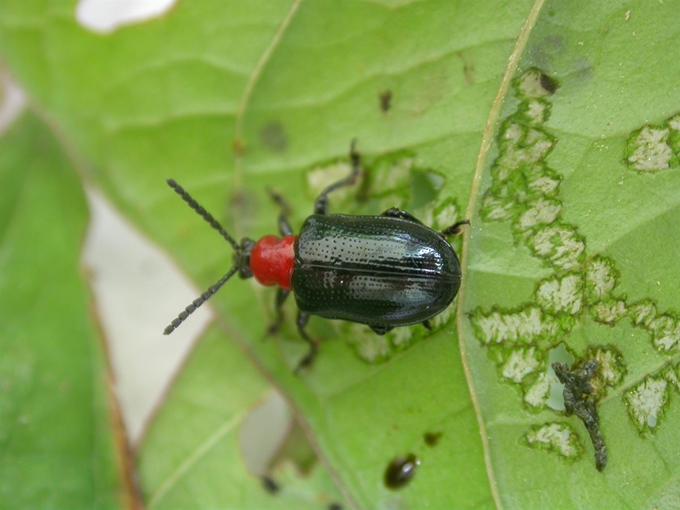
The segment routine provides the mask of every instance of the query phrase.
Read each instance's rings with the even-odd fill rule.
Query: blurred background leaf
[[[123,463],[127,462],[124,433],[120,426],[115,403],[107,386],[109,377],[97,326],[90,313],[88,289],[82,281],[78,261],[87,222],[87,210],[82,188],[72,162],[65,154],[49,129],[32,114],[24,114],[0,140],[0,239],[0,393],[0,508],[92,508],[111,509],[134,505],[130,486],[125,491]]]

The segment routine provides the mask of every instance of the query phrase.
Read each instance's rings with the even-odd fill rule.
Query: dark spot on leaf
[[[332,503],[328,506],[328,510],[343,510],[343,508],[341,504],[337,503]]]
[[[386,90],[379,94],[379,98],[380,108],[383,112],[387,112],[391,107],[392,93],[390,90]]]
[[[554,56],[563,52],[565,47],[564,38],[560,36],[551,35],[539,41],[537,44],[529,46],[526,51],[528,61],[532,62],[533,65],[539,68],[548,69],[552,69],[553,67]]]
[[[408,455],[398,457],[390,462],[385,472],[384,479],[385,485],[390,489],[399,489],[405,486],[412,479],[415,474],[416,468],[419,466],[420,462],[414,454],[406,454]]]
[[[240,208],[245,206],[247,199],[246,194],[243,192],[236,192],[231,198],[231,206],[236,208]]]
[[[433,447],[437,445],[443,435],[443,432],[428,432],[424,434],[424,440],[427,446]]]
[[[565,44],[564,37],[560,35],[550,35],[543,39],[541,44],[544,49],[548,52],[552,54],[561,53],[565,48]]]
[[[557,81],[545,74],[541,72],[540,79],[540,83],[544,90],[550,94],[554,94],[558,87]]]
[[[288,146],[288,139],[283,125],[278,121],[272,121],[264,126],[260,131],[260,139],[267,149],[271,151],[271,152],[280,153],[284,152]]]
[[[474,84],[475,72],[474,65],[468,62],[463,52],[457,52],[456,54],[461,60],[463,64],[463,72],[464,78],[467,84],[470,85]]]
[[[232,143],[232,150],[236,156],[242,156],[245,152],[245,146],[242,139],[235,139]]]

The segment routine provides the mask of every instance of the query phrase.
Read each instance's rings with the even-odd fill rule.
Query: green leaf
[[[235,279],[213,299],[221,329],[291,401],[319,454],[350,504],[360,508],[439,508],[672,507],[678,496],[677,394],[680,329],[677,256],[680,141],[677,51],[679,6],[673,2],[463,2],[181,2],[165,16],[99,37],[75,25],[74,2],[51,1],[47,17],[43,5],[2,1],[0,5],[0,52],[39,106],[47,110],[88,165],[87,172],[141,229],[172,252],[196,281],[206,288],[229,269],[229,249],[161,183],[173,176],[238,237],[272,233],[278,211],[265,195],[267,186],[282,192],[294,206],[293,225],[300,226],[320,189],[346,172],[349,141],[357,137],[366,173],[364,185],[331,196],[331,211],[373,215],[391,206],[402,206],[437,229],[469,216],[473,227],[454,246],[462,256],[464,279],[457,306],[441,314],[431,335],[418,325],[377,337],[364,327],[312,319],[309,332],[324,341],[315,366],[295,377],[292,372],[307,349],[294,328],[294,303],[287,304],[288,321],[279,335],[262,342],[266,325],[273,317],[273,292]],[[151,498],[213,432],[239,416],[261,393],[244,391],[243,400],[211,417],[209,410],[196,414],[191,430],[204,431],[173,445],[167,464],[159,444],[175,435],[177,418],[188,390],[215,399],[209,383],[231,384],[214,364],[210,341],[204,339],[153,426],[141,459],[145,493]],[[595,470],[592,445],[582,421],[561,411],[560,390],[549,368],[553,361],[585,361],[599,361],[591,389],[609,459],[602,474]],[[206,469],[207,461],[165,492],[228,505],[256,505],[268,495],[246,485],[237,503]],[[411,453],[421,460],[413,480],[400,490],[387,489],[382,478],[392,460]],[[233,438],[225,435],[223,458],[218,447],[206,452],[217,472],[248,480],[233,450]],[[320,470],[306,495],[317,492],[328,480]]]
[[[679,15],[678,6],[632,4],[625,7],[585,4],[567,11],[548,4],[527,41],[500,115],[498,132],[475,201],[480,208],[468,249],[467,284],[462,295],[464,309],[473,315],[463,323],[464,342],[477,393],[487,397],[479,400],[480,417],[485,424],[500,494],[510,507],[554,507],[565,504],[582,508],[670,508],[678,502],[674,487],[679,477],[677,418],[678,367],[680,340],[680,296],[676,290],[680,266],[674,250],[679,233],[680,175],[677,162],[680,105],[672,92],[680,76],[680,68],[670,55],[678,27],[668,19]],[[602,474],[595,472],[591,439],[579,418],[564,416],[554,398],[556,380],[549,363],[559,360],[560,352],[580,364],[595,358],[600,370],[590,385],[597,396],[599,424],[608,453],[608,463]],[[547,490],[536,492],[537,482]]]
[[[274,495],[263,489],[261,481],[247,470],[242,457],[240,438],[248,413],[273,390],[250,364],[247,358],[233,343],[225,342],[221,333],[214,328],[203,338],[190,358],[167,400],[147,434],[140,456],[140,476],[148,508],[239,508],[266,509],[287,508],[312,509],[343,500],[332,480],[322,468],[313,468],[309,477],[301,477],[291,464],[281,466],[272,474],[279,489]]]
[[[28,113],[0,138],[0,237],[0,389],[0,507],[14,509],[57,508],[115,509],[123,506],[121,458],[124,444],[114,445],[116,433],[122,438],[112,414],[111,396],[106,387],[107,369],[97,328],[91,316],[88,290],[82,281],[78,260],[87,220],[87,211],[81,186],[71,164],[52,135],[38,119]]]

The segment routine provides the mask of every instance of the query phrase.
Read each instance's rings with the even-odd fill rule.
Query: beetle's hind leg
[[[395,328],[393,326],[381,325],[369,325],[369,326],[375,333],[379,335],[383,335]]]
[[[293,234],[292,228],[287,220],[291,213],[291,208],[283,196],[277,192],[272,190],[268,190],[271,199],[280,207],[281,211],[278,218],[278,223],[279,231],[282,236],[287,236]]]
[[[309,350],[307,354],[299,363],[295,371],[296,375],[302,368],[310,366],[313,362],[318,352],[319,341],[310,337],[305,330],[310,316],[308,313],[298,312],[297,321],[298,332],[309,345]]]
[[[277,333],[284,321],[283,305],[286,299],[290,295],[290,290],[279,288],[276,295],[275,302],[275,309],[276,317],[274,321],[268,326],[267,331],[267,335],[273,335]]]
[[[381,216],[398,218],[414,222],[422,225],[422,222],[409,213],[395,207],[393,207],[383,212]],[[455,236],[462,234],[462,225],[470,225],[470,220],[462,220],[438,233],[443,237]]]
[[[314,213],[324,215],[328,214],[328,194],[340,188],[354,184],[361,173],[360,156],[359,152],[356,149],[356,138],[351,143],[350,151],[351,171],[349,176],[329,186],[323,190],[315,202],[314,209]]]
[[[470,225],[470,220],[461,220],[449,227],[438,233],[443,237],[456,236],[462,234],[462,225]]]

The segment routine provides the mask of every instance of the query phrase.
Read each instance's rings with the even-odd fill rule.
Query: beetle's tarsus
[[[388,209],[381,214],[381,216],[391,217],[398,218],[414,222],[418,224],[422,225],[422,222],[416,218],[416,217],[405,211],[395,207],[391,207],[393,208]]]
[[[350,159],[352,163],[353,175],[354,173],[358,174],[360,170],[360,154],[356,148],[357,144],[357,138],[352,138],[350,146]]]
[[[277,331],[284,320],[283,305],[290,294],[290,290],[278,288],[275,299],[275,303],[274,305],[277,316],[275,323]]]
[[[318,347],[316,343],[312,343],[310,346],[310,350],[306,356],[299,362],[294,372],[297,375],[304,368],[311,366],[318,352]]]
[[[309,319],[309,314],[301,312],[298,312],[297,321],[298,332],[309,345],[309,350],[307,354],[299,363],[295,371],[296,375],[303,368],[310,366],[313,362],[318,352],[319,341],[309,336],[305,330],[307,324]]]
[[[466,219],[467,220],[462,220],[457,222],[451,226],[445,229],[439,233],[442,237],[456,236],[462,234],[462,225],[470,225],[470,221]]]
[[[290,295],[290,290],[278,288],[275,299],[274,307],[276,315],[275,319],[267,328],[266,332],[266,336],[272,336],[276,334],[279,330],[284,321],[285,317],[283,310],[283,305],[286,299]]]
[[[314,207],[314,213],[324,215],[328,214],[328,194],[340,188],[354,184],[361,173],[360,154],[356,148],[356,139],[353,139],[351,143],[350,152],[351,170],[350,175],[332,184],[323,190],[316,200]]]
[[[283,196],[279,193],[270,189],[267,189],[271,199],[280,207],[281,211],[278,218],[278,225],[280,234],[284,236],[293,235],[293,230],[289,223],[288,218],[291,213],[291,208]]]

